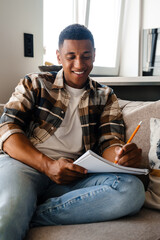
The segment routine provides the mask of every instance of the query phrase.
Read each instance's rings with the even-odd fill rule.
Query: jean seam
[[[99,193],[101,192],[105,192],[106,191],[108,187],[106,189],[106,186],[102,186],[101,188],[96,190],[85,193],[73,198],[69,200],[68,200],[62,204],[59,204],[53,207],[49,207],[43,210],[41,210],[37,211],[38,214],[42,214],[47,211],[47,212],[50,211],[50,212],[52,211],[59,210],[75,203],[76,202],[81,201],[79,200],[83,200],[89,197],[94,196]]]
[[[120,180],[120,176],[116,175],[116,177],[117,179],[113,182],[112,187],[113,189],[117,189],[117,185],[119,184]]]

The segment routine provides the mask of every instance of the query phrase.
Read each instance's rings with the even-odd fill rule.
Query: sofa
[[[91,240],[131,240],[160,240],[160,214],[159,210],[150,209],[143,206],[140,212],[135,215],[130,217],[126,217],[112,221],[96,223],[88,224],[57,226],[39,227],[30,229],[25,239],[26,240]],[[148,167],[149,165],[148,155],[150,148],[150,118],[160,118],[160,101],[131,101],[119,99],[119,103],[122,110],[125,124],[126,128],[126,140],[128,139],[135,128],[140,121],[142,121],[141,127],[137,133],[133,140],[142,150],[142,154],[143,160],[142,167]],[[148,185],[149,177],[144,175],[145,176],[140,176],[141,181],[143,182],[146,190]],[[0,106],[0,114],[2,111],[2,106]]]

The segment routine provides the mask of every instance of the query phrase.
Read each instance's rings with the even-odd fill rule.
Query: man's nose
[[[76,59],[75,59],[74,63],[74,67],[78,69],[82,69],[84,67],[84,63],[82,59],[78,58]]]

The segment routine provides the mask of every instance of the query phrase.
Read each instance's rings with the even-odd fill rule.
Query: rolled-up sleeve
[[[99,133],[99,148],[101,155],[105,149],[114,145],[124,145],[124,124],[121,110],[120,109],[116,95],[111,91],[111,92],[108,98],[105,106],[102,113],[100,118]]]
[[[1,124],[0,127],[0,151],[3,151],[3,144],[5,140],[13,134],[17,133],[21,133],[25,134],[23,130],[19,128],[20,127],[14,124]]]
[[[22,79],[15,89],[15,90],[8,102],[4,107],[4,111],[0,119],[0,149],[2,152],[3,148],[3,144],[5,140],[13,134],[17,133],[21,133],[25,134],[25,130],[29,121],[34,101],[32,82],[30,78],[28,77],[24,77],[26,78]]]

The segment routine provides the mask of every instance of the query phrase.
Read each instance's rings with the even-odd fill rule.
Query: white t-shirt
[[[47,139],[44,143],[36,144],[38,145],[34,146],[46,155],[53,159],[57,159],[61,157],[76,159],[82,154],[83,150],[82,134],[82,130],[80,121],[79,116],[78,107],[80,99],[84,91],[84,87],[83,89],[79,89],[73,88],[67,85],[65,85],[65,87],[70,94],[71,98],[70,99],[69,105],[66,112],[65,117],[62,123],[52,136]]]

